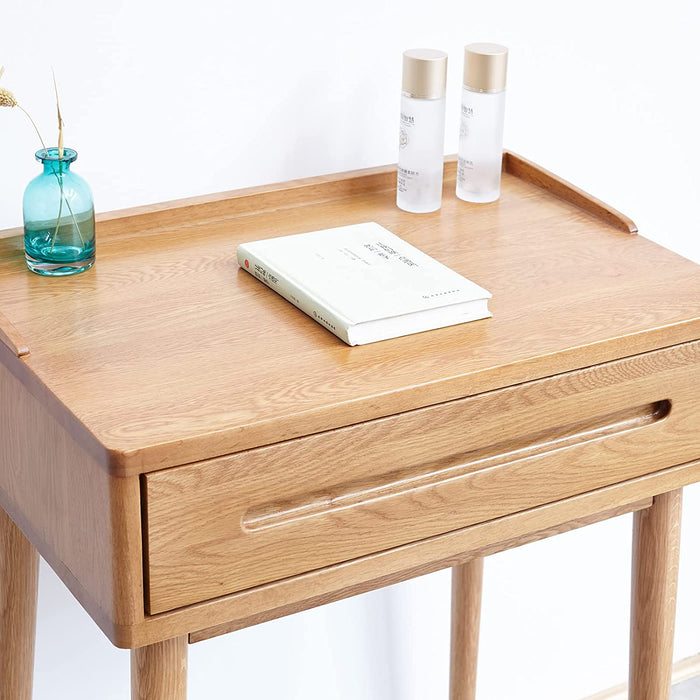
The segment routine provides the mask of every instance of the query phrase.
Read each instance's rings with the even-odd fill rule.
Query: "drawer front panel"
[[[146,509],[145,537],[149,612],[155,614],[474,524],[625,480],[690,460],[700,455],[700,341],[303,438],[146,475],[142,479]]]

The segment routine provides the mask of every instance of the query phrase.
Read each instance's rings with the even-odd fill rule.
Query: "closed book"
[[[490,317],[488,306],[489,292],[416,248],[375,222],[358,224],[256,241],[239,245],[237,251],[239,265],[348,344],[359,345]]]

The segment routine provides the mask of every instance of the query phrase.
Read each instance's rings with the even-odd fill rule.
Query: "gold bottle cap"
[[[447,54],[442,51],[430,49],[412,49],[403,52],[403,65],[402,92],[411,97],[423,99],[436,99],[445,97],[447,69]]]
[[[491,43],[474,43],[464,47],[464,62],[463,83],[466,88],[481,92],[500,92],[506,88],[506,78],[508,54],[508,49],[504,46]]]

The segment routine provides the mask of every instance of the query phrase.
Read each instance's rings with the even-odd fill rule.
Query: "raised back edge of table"
[[[638,230],[636,224],[630,219],[620,212],[568,182],[530,161],[512,152],[505,151],[503,158],[503,171],[547,191],[551,194],[572,204],[598,217],[618,229],[631,234],[636,234]]]
[[[0,312],[0,342],[4,343],[17,357],[22,357],[28,355],[30,351],[29,347],[21,335],[10,321]]]
[[[136,230],[140,233],[150,230],[174,228],[196,222],[212,221],[282,209],[293,208],[343,198],[393,189],[396,185],[396,164],[356,170],[199,196],[104,213],[98,216],[99,223],[109,231],[111,224],[118,221],[121,229]],[[618,229],[630,233],[637,233],[637,228],[633,221],[610,206],[543,168],[509,151],[503,151],[503,171],[550,193],[597,217]],[[457,169],[457,155],[445,157],[444,176],[445,181],[455,181]],[[126,220],[134,220],[135,226],[123,227]]]
[[[117,222],[122,230],[126,221],[134,220],[139,233],[149,230],[173,228],[195,222],[215,221],[276,210],[294,208],[327,201],[388,190],[396,186],[396,165],[390,165],[344,172],[240,189],[147,205],[99,214],[97,220],[104,229]]]

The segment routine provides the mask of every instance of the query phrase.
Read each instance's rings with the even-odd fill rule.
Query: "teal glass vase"
[[[57,148],[36,151],[36,158],[43,166],[43,172],[31,181],[25,189],[23,200],[24,236],[26,264],[31,271],[45,276],[65,276],[79,273],[91,268],[95,260],[95,229],[93,197],[88,183],[69,169],[77,157],[77,152],[66,147],[61,158]]]

